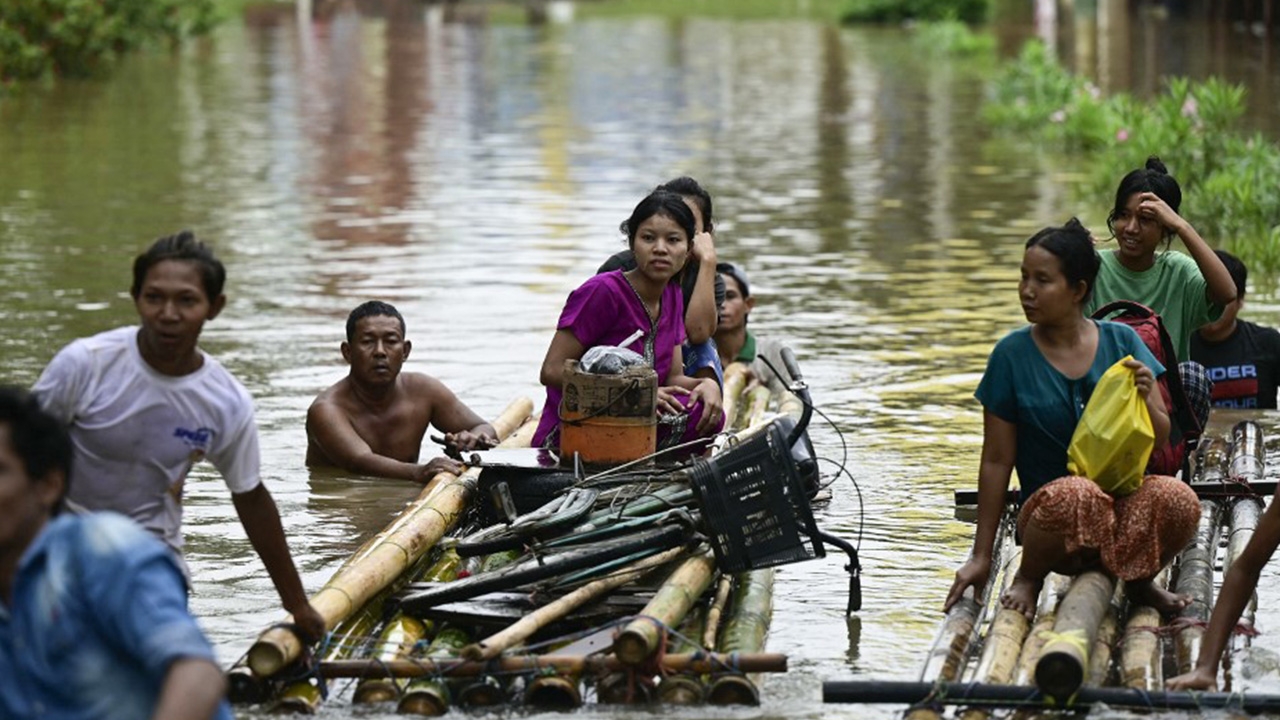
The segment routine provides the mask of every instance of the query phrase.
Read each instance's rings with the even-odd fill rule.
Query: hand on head
[[[704,231],[695,235],[692,246],[692,255],[701,263],[713,265],[717,262],[716,250],[712,233]]]

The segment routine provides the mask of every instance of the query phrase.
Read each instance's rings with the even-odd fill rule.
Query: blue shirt
[[[184,578],[170,549],[124,516],[106,512],[87,515],[61,515],[51,520],[24,553],[14,578],[12,604],[0,606],[0,718],[41,718],[113,720],[134,720],[151,717],[165,676],[172,662],[184,658],[202,658],[216,663],[212,648],[188,611]],[[214,717],[231,720],[230,707],[224,699]]]
[[[1031,325],[1008,333],[993,349],[984,375],[975,394],[987,411],[1016,426],[1017,440],[1015,464],[1024,500],[1040,487],[1067,474],[1067,450],[1076,425],[1100,377],[1112,365],[1129,354],[1147,366],[1157,378],[1166,371],[1133,329],[1120,323],[1096,320],[1099,332],[1098,347],[1090,369],[1081,378],[1069,379],[1046,360],[1031,336]]]
[[[696,373],[705,368],[712,368],[717,384],[723,387],[723,369],[716,344],[712,338],[707,341],[696,345],[686,341],[682,346],[682,358],[684,366],[684,374],[689,377],[694,377]]]

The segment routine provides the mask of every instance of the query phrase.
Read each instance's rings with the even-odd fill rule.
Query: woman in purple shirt
[[[680,272],[690,252],[695,224],[693,213],[680,195],[659,189],[642,200],[621,227],[636,258],[635,270],[616,270],[593,276],[569,295],[541,369],[540,380],[547,389],[547,400],[532,444],[538,447],[557,444],[564,360],[581,358],[590,347],[619,345],[640,330],[644,334],[627,347],[642,354],[660,378],[657,406],[660,421],[659,444],[665,446],[718,433],[724,423],[720,388],[714,379],[696,379],[684,375],[680,349],[685,338],[682,294],[679,285],[670,281]]]

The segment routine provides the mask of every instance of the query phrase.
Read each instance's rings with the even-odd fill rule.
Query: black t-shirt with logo
[[[1214,384],[1212,400],[1215,407],[1277,409],[1277,387],[1280,382],[1280,331],[1245,321],[1237,321],[1236,330],[1223,342],[1213,343],[1203,340],[1198,332],[1192,335],[1190,346],[1191,359],[1203,365]]]

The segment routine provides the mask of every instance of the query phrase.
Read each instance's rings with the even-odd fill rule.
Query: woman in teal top
[[[1169,613],[1185,605],[1187,600],[1156,586],[1152,579],[1192,538],[1199,516],[1199,500],[1187,485],[1167,476],[1147,476],[1137,492],[1114,498],[1089,479],[1067,475],[1067,449],[1078,420],[1100,376],[1113,364],[1132,354],[1125,364],[1134,369],[1138,392],[1145,399],[1155,431],[1157,448],[1167,442],[1170,424],[1160,393],[1151,391],[1162,368],[1132,329],[1116,323],[1092,321],[1083,314],[1098,272],[1099,259],[1088,231],[1074,218],[1065,227],[1044,229],[1027,241],[1018,289],[1022,308],[1030,325],[1009,334],[996,345],[976,395],[984,406],[984,437],[979,474],[978,520],[971,557],[958,571],[945,605],[950,608],[967,588],[984,589],[991,570],[993,547],[1012,470],[1017,467],[1024,500],[1017,524],[1023,547],[1020,569],[1000,603],[1031,617],[1044,579],[1050,571],[1071,575],[1097,568],[1124,580],[1131,599]]]

